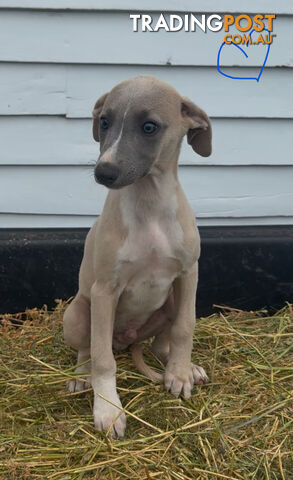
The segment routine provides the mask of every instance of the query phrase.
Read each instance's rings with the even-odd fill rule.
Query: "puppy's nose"
[[[118,177],[120,172],[120,168],[115,165],[107,162],[102,162],[97,165],[94,172],[95,180],[99,183],[104,185],[108,187],[112,185]]]

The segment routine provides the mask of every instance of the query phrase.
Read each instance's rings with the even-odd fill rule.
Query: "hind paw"
[[[70,393],[79,392],[91,388],[91,384],[89,376],[86,381],[81,380],[77,379],[72,379],[67,382],[67,388]]]
[[[193,364],[191,364],[191,368],[194,382],[194,384],[199,385],[205,384],[209,382],[209,378],[203,368],[197,365]]]

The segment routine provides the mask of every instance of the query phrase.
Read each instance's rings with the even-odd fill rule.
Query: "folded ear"
[[[195,104],[185,97],[182,97],[181,111],[183,118],[187,125],[187,138],[188,144],[190,144],[195,152],[204,157],[210,156],[212,150],[212,146],[211,141],[212,137],[212,133],[210,120],[206,113],[202,110]]]
[[[93,113],[93,136],[95,141],[99,142],[99,132],[100,114],[101,112],[108,93],[102,95],[97,101],[94,107]]]

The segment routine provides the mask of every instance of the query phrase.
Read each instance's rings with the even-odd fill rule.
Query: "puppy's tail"
[[[145,364],[143,357],[143,344],[139,343],[137,344],[133,344],[130,349],[132,354],[132,359],[138,370],[141,373],[152,380],[157,381],[155,382],[163,383],[163,374],[157,372],[152,369],[152,368]]]

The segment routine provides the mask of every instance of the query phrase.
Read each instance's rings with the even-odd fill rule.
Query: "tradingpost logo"
[[[173,14],[160,14],[158,18],[153,18],[153,16],[148,14],[130,14],[129,16],[132,21],[133,32],[143,31],[141,32],[157,32],[164,29],[167,32],[176,32],[184,30],[186,32],[195,32],[198,30],[205,32],[208,30],[214,32],[219,32],[224,28],[224,32],[229,32],[232,25],[238,30],[239,34],[233,34],[227,33],[224,37],[224,43],[229,44],[232,42],[236,44],[250,44],[254,45],[263,44],[271,44],[276,35],[270,33],[269,35],[262,33],[266,30],[272,33],[273,29],[273,22],[276,17],[276,14],[257,14],[252,17],[246,14],[235,15],[227,14],[222,16],[217,14],[205,15],[183,14],[185,15]],[[250,34],[246,34],[252,29],[259,34],[256,39],[252,39]]]
[[[136,13],[129,15],[132,25],[133,32],[157,32],[162,30],[168,32],[194,32],[201,31],[205,33],[208,31],[217,32],[224,30],[225,33],[217,53],[217,68],[219,73],[229,78],[247,80],[255,80],[259,82],[269,54],[271,45],[274,39],[277,35],[273,33],[273,25],[276,15],[274,14],[257,14],[253,16],[245,14],[234,15],[230,14],[218,15],[220,14],[200,15],[195,15],[190,13],[182,14],[161,14],[153,15]],[[221,54],[224,46],[228,46],[238,49],[244,57],[248,58],[248,46],[266,45],[266,49],[263,62],[260,66],[260,70],[257,76],[237,77],[226,74],[221,69]],[[240,45],[244,46],[244,50]]]

